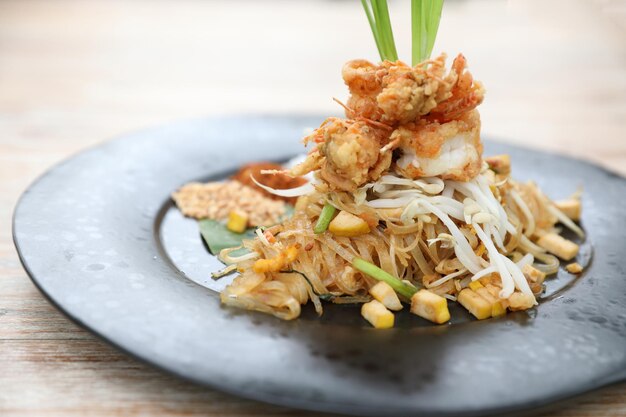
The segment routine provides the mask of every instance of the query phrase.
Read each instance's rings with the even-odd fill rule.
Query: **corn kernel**
[[[229,230],[236,233],[243,233],[246,229],[248,221],[248,216],[245,212],[238,210],[232,210],[229,214],[227,225],[226,225]]]
[[[381,329],[390,328],[394,326],[394,316],[392,312],[388,310],[383,304],[376,300],[371,301],[363,304],[361,310],[361,314],[374,328]]]
[[[466,288],[459,293],[457,297],[457,301],[479,320],[485,319],[491,317],[492,307],[490,303],[478,294],[470,289]]]
[[[564,238],[557,234],[553,233],[547,233],[538,239],[537,244],[558,257],[564,260],[571,260],[576,256],[579,250],[579,246],[573,242]]]
[[[430,291],[422,289],[414,294],[411,299],[411,313],[415,314],[421,317],[438,324],[444,323],[450,320],[450,314],[448,308],[446,299]]]
[[[390,285],[385,282],[381,281],[369,289],[369,293],[377,300],[381,303],[387,308],[391,310],[398,311],[402,309],[402,305],[396,293]]]

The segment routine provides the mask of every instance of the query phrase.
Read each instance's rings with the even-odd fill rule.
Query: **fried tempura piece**
[[[463,181],[468,181],[480,173],[482,162],[482,144],[480,140],[480,118],[478,112],[475,110],[463,115],[459,120],[455,120],[444,123],[422,121],[418,123],[408,124],[401,126],[393,132],[390,138],[392,142],[398,141],[398,147],[402,154],[394,165],[395,170],[404,177],[416,179],[421,177],[438,176],[444,179]]]
[[[342,69],[342,75],[351,95],[348,101],[346,115],[350,118],[362,117],[392,125],[414,122],[419,118],[425,116],[432,120],[443,122],[451,120],[472,109],[482,102],[484,91],[481,84],[473,81],[471,74],[466,70],[466,59],[460,53],[455,59],[449,73],[445,75],[445,63],[446,55],[442,54],[434,60],[426,61],[412,67],[400,61],[394,62],[385,61],[379,65],[363,60],[355,60],[347,62]]]
[[[319,175],[332,189],[348,191],[352,191],[369,181],[374,181],[379,178],[382,173],[388,169],[391,163],[391,151],[381,152],[381,148],[388,142],[390,130],[363,120],[345,120],[337,118],[329,118],[305,140],[318,143],[317,148],[310,153],[306,160],[291,171],[292,175],[303,175],[309,172],[319,169]]]

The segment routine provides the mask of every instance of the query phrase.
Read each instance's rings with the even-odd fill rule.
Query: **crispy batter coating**
[[[304,162],[292,170],[292,174],[301,175],[319,169],[319,177],[329,185],[331,189],[353,191],[367,182],[375,180],[390,167],[392,155],[391,151],[381,152],[381,148],[388,142],[390,130],[372,124],[362,120],[346,120],[338,118],[329,118],[304,141],[312,140],[319,144]]]
[[[445,75],[445,65],[446,55],[442,54],[434,60],[426,61],[412,67],[400,61],[394,62],[384,61],[379,66],[364,60],[353,60],[345,64],[342,70],[342,76],[352,95],[348,98],[346,115],[350,118],[362,117],[392,125],[414,122],[421,117],[443,122],[455,119],[463,113],[474,109],[484,98],[484,90],[481,84],[473,81],[471,74],[466,70],[466,59],[460,54],[456,57],[449,73]]]
[[[365,60],[348,61],[342,69],[342,76],[351,93],[346,106],[347,119],[329,118],[312,134],[305,138],[305,142],[313,141],[318,144],[303,163],[291,170],[292,175],[300,176],[313,171],[332,190],[353,191],[365,183],[376,180],[391,167],[400,175],[413,179],[431,176],[468,182],[480,172],[482,165],[482,145],[480,139],[480,118],[476,108],[484,99],[484,89],[467,70],[465,57],[459,53],[448,72],[445,67],[446,55],[442,55],[412,67],[400,61],[395,62],[385,61],[377,65]]]
[[[427,117],[431,120],[436,120],[442,122],[453,120],[474,109],[483,102],[485,91],[483,85],[479,81],[474,81],[472,75],[466,69],[466,58],[460,53],[453,62],[451,71],[446,79],[446,83],[451,84],[450,96],[444,100],[439,102]]]
[[[390,139],[397,140],[401,156],[394,164],[394,169],[403,176],[414,179],[422,177],[439,176],[444,179],[467,181],[475,177],[481,170],[482,158],[482,144],[480,140],[480,119],[477,109],[463,115],[460,119],[451,121],[445,123],[422,121],[401,126],[393,132]]]

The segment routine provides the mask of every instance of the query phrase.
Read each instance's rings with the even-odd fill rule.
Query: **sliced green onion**
[[[383,281],[390,285],[397,293],[409,299],[417,292],[417,289],[410,285],[395,277],[378,267],[360,258],[353,258],[352,264],[356,269],[379,281]]]
[[[335,207],[328,203],[326,203],[323,208],[321,212],[317,222],[314,228],[314,234],[320,234],[326,231],[336,211]]]

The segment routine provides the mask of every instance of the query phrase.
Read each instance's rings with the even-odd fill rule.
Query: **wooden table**
[[[346,59],[357,57],[377,58],[358,1],[277,2],[134,1],[0,1],[0,416],[136,415],[217,416],[314,415],[244,400],[182,382],[127,357],[67,320],[42,297],[22,270],[11,240],[11,213],[19,195],[31,181],[55,163],[80,150],[127,131],[179,119],[220,113],[249,112],[331,113],[339,111],[330,96],[346,97],[339,70]],[[488,97],[482,108],[484,135],[591,159],[626,175],[626,7],[622,1],[532,1],[451,1],[446,4],[436,50],[464,51],[473,73],[487,85]],[[599,390],[549,416],[626,416],[626,383]],[[401,56],[409,56],[408,1],[391,4]]]

